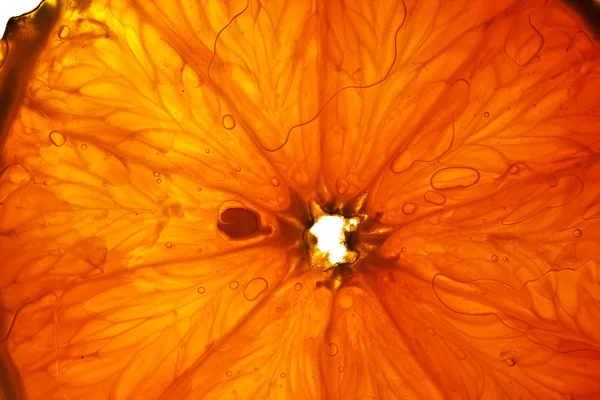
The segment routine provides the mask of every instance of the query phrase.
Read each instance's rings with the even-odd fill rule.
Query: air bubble
[[[407,250],[407,248],[406,247],[402,247],[401,250],[401,252],[406,252]]]
[[[402,210],[402,212],[406,215],[412,215],[416,210],[417,209],[417,205],[414,203],[410,202],[403,205]]]
[[[578,238],[582,236],[582,231],[579,229],[575,229],[573,232],[573,236],[576,238]]]
[[[455,353],[456,358],[459,360],[464,360],[468,357],[467,356],[464,352],[460,350],[456,350]]]
[[[244,291],[244,297],[249,301],[255,301],[261,294],[267,290],[268,286],[268,282],[263,278],[259,277],[253,279],[245,286]]]
[[[533,108],[537,108],[537,104],[533,104]]]
[[[338,370],[340,373],[344,372],[344,367],[343,366],[339,366],[338,369]]]
[[[346,193],[349,189],[349,185],[348,182],[344,179],[340,179],[336,180],[336,187],[338,194],[342,195]]]
[[[273,178],[271,182],[273,186],[278,187],[280,186],[280,184],[279,180],[278,180],[275,178]]]
[[[276,310],[276,312],[279,312],[277,313],[281,312],[281,308],[279,307],[277,307]]]
[[[53,131],[49,133],[49,138],[51,142],[52,142],[54,146],[59,147],[63,146],[66,142],[66,136],[63,134],[57,131]]]
[[[484,117],[487,118],[491,115],[490,114],[489,112],[484,112]]]
[[[154,171],[153,174],[154,177],[158,177],[160,176],[160,172],[156,171]]]
[[[202,248],[198,248],[197,251],[198,252],[200,253],[204,250]]]
[[[166,242],[165,247],[169,249],[172,248],[173,244],[170,242]]]
[[[301,284],[303,283],[297,283],[294,285],[294,289],[297,291],[300,291],[301,290],[303,285]]]
[[[48,185],[48,181],[46,179],[45,181],[44,179],[43,184],[47,186]]]
[[[516,363],[514,359],[510,357],[509,357],[504,360],[506,361],[504,361],[507,366],[511,367],[515,365],[516,365]]]
[[[201,288],[200,286],[197,290],[197,291],[199,294],[203,294],[207,291],[206,290],[205,288],[201,286]]]
[[[227,377],[231,377],[232,375],[232,371],[228,370],[227,372],[226,370],[226,375]]]
[[[225,114],[222,119],[223,127],[228,130],[232,130],[235,127],[236,123],[234,117],[229,114]]]
[[[504,206],[502,206],[501,209],[501,211],[506,211],[506,207]]]
[[[239,283],[236,281],[232,281],[229,285],[230,289],[234,290],[238,288],[239,287]]]
[[[498,260],[498,256],[494,254],[494,255],[491,256],[491,261],[493,262],[497,262]]]
[[[286,374],[285,373],[281,373],[280,376],[282,378],[286,378]]]
[[[478,170],[468,167],[447,167],[441,169],[434,173],[430,180],[431,187],[438,190],[443,189],[466,188],[475,185],[480,180],[480,174]]]
[[[101,184],[104,188],[106,186],[106,182],[103,181]]]
[[[239,172],[243,169],[239,166],[236,166],[235,169],[236,172]]]
[[[86,150],[88,146],[85,144],[81,144],[80,148],[83,150]]]
[[[338,346],[334,343],[329,343],[326,350],[327,354],[332,357],[338,354]]]
[[[198,192],[202,192],[203,189],[200,187],[198,187],[197,190]]]
[[[65,39],[69,37],[71,33],[71,29],[67,25],[63,25],[60,29],[58,35],[59,38],[64,40]]]
[[[509,260],[507,256],[504,256],[503,259],[504,262],[508,262]]]
[[[424,199],[428,202],[435,205],[443,205],[446,201],[446,199],[444,195],[440,193],[432,191],[427,191],[424,195]]]
[[[212,151],[211,150],[207,148],[206,150],[205,148],[205,153],[208,154]]]
[[[156,183],[159,184],[163,183],[161,182],[163,181],[159,178],[160,179],[156,179]]]

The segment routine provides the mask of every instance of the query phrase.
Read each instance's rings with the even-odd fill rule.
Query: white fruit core
[[[317,250],[321,253],[322,257],[328,260],[331,266],[350,261],[346,241],[346,233],[355,231],[358,224],[357,220],[353,219],[348,219],[341,216],[329,215],[325,215],[318,219],[309,231],[317,240],[316,246]]]

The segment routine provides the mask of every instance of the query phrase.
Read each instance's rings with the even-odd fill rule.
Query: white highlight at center
[[[317,239],[317,248],[324,254],[328,255],[329,261],[334,265],[343,261],[347,251],[344,232],[352,231],[351,227],[357,226],[356,220],[346,220],[342,217],[338,216],[323,216],[311,227],[310,231]]]

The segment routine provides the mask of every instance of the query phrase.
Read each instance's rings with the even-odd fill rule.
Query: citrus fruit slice
[[[0,398],[15,399],[594,399],[600,397],[600,284],[598,276],[600,257],[600,43],[573,7],[559,1],[406,1],[162,0],[46,0],[36,11],[11,21],[0,50]]]

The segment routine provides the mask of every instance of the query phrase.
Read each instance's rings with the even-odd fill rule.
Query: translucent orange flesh
[[[11,22],[0,52],[0,399],[88,400],[213,399],[600,399],[600,44],[575,11],[555,0],[313,0],[47,0],[37,11]],[[341,213],[352,210],[366,192],[363,223],[350,242],[360,254],[357,263],[330,272],[308,266],[304,231],[311,226],[310,202]]]

